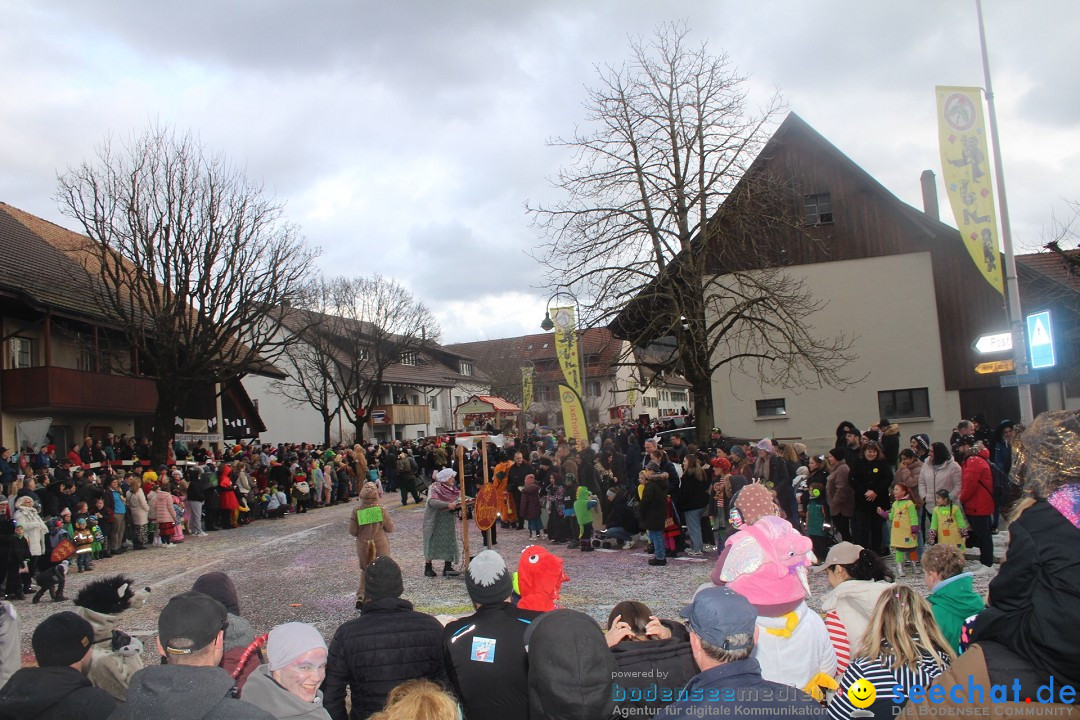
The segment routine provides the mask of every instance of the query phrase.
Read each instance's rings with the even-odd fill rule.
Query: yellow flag
[[[530,367],[521,367],[522,377],[522,410],[527,412],[533,401],[533,384],[534,368]]]
[[[580,397],[583,391],[578,349],[578,340],[575,328],[575,316],[573,307],[565,307],[552,309],[555,327],[554,337],[556,354],[567,384]]]
[[[973,261],[985,278],[999,293],[1004,294],[1003,280],[998,241],[996,215],[980,88],[937,86],[936,91],[941,156],[944,182],[957,225]]]
[[[634,407],[637,397],[637,383],[636,378],[631,378],[629,382],[629,388],[627,396],[627,403],[631,409]]]
[[[572,389],[560,383],[559,390],[565,434],[566,438],[575,438],[580,442],[579,447],[588,442],[587,418],[579,396],[574,393]]]

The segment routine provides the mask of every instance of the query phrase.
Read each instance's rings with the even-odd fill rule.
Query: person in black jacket
[[[882,452],[881,447],[876,441],[869,441],[864,445],[859,458],[850,469],[849,482],[853,492],[855,501],[854,518],[855,523],[854,534],[855,543],[884,555],[888,551],[882,552],[883,522],[876,511],[887,508],[891,505],[890,491],[893,481],[893,472]]]
[[[365,596],[360,617],[342,624],[335,633],[329,647],[323,703],[332,720],[363,720],[384,707],[389,691],[404,681],[416,678],[427,678],[448,687],[449,681],[445,668],[442,644],[443,627],[433,616],[413,610],[413,604],[400,597],[403,587],[400,568],[390,557],[381,556],[365,570]],[[351,712],[346,712],[346,687],[351,695]]]
[[[607,720],[616,716],[616,705],[612,696],[612,679],[617,677],[618,667],[596,622],[586,614],[574,610],[558,609],[543,614],[526,629],[524,640],[528,651],[529,719],[534,720]]]
[[[668,702],[660,700],[664,688],[675,690],[682,688],[698,672],[689,642],[689,633],[681,623],[658,619],[643,602],[624,601],[617,604],[609,615],[606,639],[622,675],[612,685],[613,695],[620,708],[620,715],[648,717],[656,714]]]
[[[32,646],[39,666],[19,669],[0,690],[0,720],[105,720],[118,705],[109,693],[93,686],[87,676],[91,660],[93,643],[93,630],[89,622],[68,610],[46,618],[35,630],[32,637]]]
[[[513,586],[512,577],[500,555],[493,550],[484,550],[473,559],[465,576],[467,590],[476,609],[475,613],[448,624],[443,633],[443,645],[447,672],[463,707],[464,715],[471,720],[502,720],[506,718],[527,718],[529,711],[528,681],[524,633],[541,612],[519,609],[510,603]]]
[[[662,451],[653,450],[654,459],[648,464],[643,472],[645,476],[645,484],[638,507],[641,528],[648,532],[655,556],[648,561],[650,565],[663,566],[667,565],[664,533],[667,515],[668,489],[668,476],[661,472],[658,457]]]

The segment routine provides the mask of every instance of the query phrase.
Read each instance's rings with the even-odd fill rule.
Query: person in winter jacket
[[[382,708],[391,689],[406,680],[423,677],[431,679],[445,686],[449,683],[445,668],[442,645],[443,627],[433,616],[414,610],[411,602],[401,598],[403,585],[400,568],[390,557],[379,557],[366,568],[365,599],[360,617],[342,624],[335,633],[329,647],[323,702],[332,720],[362,720]],[[351,696],[351,712],[346,712],[346,688]]]
[[[21,643],[20,626],[17,613],[12,603],[0,600],[0,689],[21,666]]]
[[[14,518],[17,524],[22,528],[24,537],[29,545],[31,558],[30,567],[32,571],[36,571],[39,560],[46,553],[46,544],[45,539],[48,532],[47,526],[34,506],[33,500],[28,496],[24,496],[17,499],[15,504],[16,508]]]
[[[540,611],[522,609],[510,603],[513,587],[512,577],[502,557],[492,550],[483,550],[474,558],[465,574],[466,587],[476,612],[448,624],[443,633],[444,660],[450,680],[469,720],[498,720],[529,717],[529,698],[526,656],[524,637],[528,627],[541,615]]]
[[[379,493],[376,486],[370,482],[365,484],[360,492],[360,507],[350,514],[347,527],[349,534],[355,538],[356,552],[360,568],[359,583],[356,595],[356,609],[360,609],[363,603],[365,570],[375,557],[390,556],[388,533],[394,532],[395,527],[392,517],[380,505]],[[374,556],[369,546],[374,544]]]
[[[697,593],[692,604],[684,607],[681,614],[689,621],[691,647],[695,663],[700,670],[684,688],[674,688],[674,692],[687,697],[667,705],[658,718],[710,717],[730,714],[735,715],[821,717],[825,711],[810,695],[764,679],[758,662],[753,656],[755,645],[762,635],[755,624],[756,610],[745,598],[727,588],[706,588]]]
[[[578,485],[574,505],[574,516],[577,520],[579,536],[578,548],[582,551],[593,551],[592,542],[593,531],[592,512],[597,505],[597,498],[591,495],[589,488],[584,485]]]
[[[877,551],[883,548],[883,526],[877,510],[888,508],[891,502],[889,494],[893,481],[893,470],[882,454],[881,446],[876,441],[869,441],[863,445],[859,458],[851,468],[849,479],[854,495],[855,505],[855,526],[854,535],[856,543]]]
[[[703,548],[701,521],[709,503],[709,486],[706,473],[699,458],[693,454],[687,454],[683,460],[683,475],[680,483],[678,499],[676,505],[685,522],[690,543],[690,548],[686,553],[691,556],[701,556]]]
[[[854,496],[850,482],[850,468],[847,464],[845,450],[841,448],[834,448],[829,451],[827,460],[828,470],[826,485],[826,498],[834,526],[839,533],[843,541],[851,542],[852,536],[852,523],[855,505]]]
[[[250,644],[255,640],[255,632],[249,621],[241,615],[237,593],[231,578],[225,572],[210,572],[200,576],[192,586],[192,590],[206,595],[221,603],[226,608],[228,624],[223,642],[223,656],[221,665],[229,674],[233,675]],[[245,664],[237,679],[237,685],[241,690],[246,680],[257,664],[257,660]]]
[[[173,543],[175,526],[179,521],[176,514],[173,502],[173,497],[167,481],[161,481],[154,497],[154,515],[162,545],[168,545]]]
[[[111,715],[111,720],[144,720],[148,718],[184,718],[188,720],[273,720],[274,716],[242,700],[234,699],[233,680],[220,666],[227,612],[221,604],[203,593],[189,591],[173,597],[158,616],[157,649],[166,664],[147,666],[132,677],[126,701]]]
[[[34,631],[31,642],[37,665],[17,670],[0,689],[0,720],[106,720],[117,706],[115,699],[106,692],[93,686],[87,676],[92,656],[93,631],[88,622],[71,612],[61,612],[44,619]]]
[[[624,601],[617,604],[609,614],[605,637],[622,675],[612,687],[622,716],[652,716],[668,703],[660,699],[660,693],[650,691],[659,684],[672,688],[682,688],[697,672],[689,639],[689,633],[683,624],[658,618],[642,602]]]
[[[529,720],[607,720],[616,716],[616,705],[612,696],[612,680],[619,669],[597,624],[589,616],[577,611],[561,609],[545,613],[532,622],[525,633],[524,643],[528,650]]]
[[[954,502],[959,500],[962,472],[959,464],[954,460],[948,447],[943,442],[936,442],[931,445],[930,453],[920,472],[918,484],[918,496],[925,499],[931,499],[936,497],[938,491],[945,490]],[[929,515],[933,509],[933,503],[924,503],[923,514],[923,524],[929,528]]]
[[[825,613],[824,622],[837,659],[836,677],[843,675],[849,663],[853,652],[858,650],[876,602],[882,594],[894,588],[892,573],[887,570],[881,558],[875,552],[847,542],[841,542],[831,548],[823,564],[817,569],[826,571],[826,578],[832,589],[821,598],[821,606]]]
[[[961,628],[967,620],[982,611],[985,606],[983,598],[973,591],[973,574],[965,571],[965,558],[961,551],[954,547],[945,545],[935,545],[924,553],[922,560],[925,583],[930,593],[927,599],[931,606],[936,621],[950,647],[956,652],[960,653]]]
[[[642,472],[643,485],[640,489],[641,493],[638,512],[641,528],[648,532],[649,538],[654,550],[654,557],[648,561],[650,565],[663,566],[667,564],[666,560],[664,531],[667,517],[668,479],[660,470],[660,464],[654,460],[648,464]]]
[[[290,622],[275,627],[270,631],[266,646],[268,663],[259,666],[251,675],[242,692],[243,700],[267,712],[278,720],[330,720],[322,701],[323,697],[319,687],[324,678],[327,661],[327,646],[317,629],[306,623]]]
[[[994,512],[993,487],[993,477],[988,463],[989,453],[983,446],[981,442],[972,444],[970,437],[964,436],[958,442],[958,451],[963,454],[961,488],[959,499],[967,518],[973,543],[980,551],[981,572],[987,572],[992,568],[994,560],[993,538],[991,532],[992,517]]]
[[[148,540],[147,529],[149,521],[149,504],[141,484],[137,479],[133,477],[130,491],[127,498],[127,504],[132,525],[133,537],[133,550],[145,550]]]
[[[526,523],[529,531],[529,540],[540,540],[543,528],[541,514],[540,487],[534,474],[530,472],[523,478],[523,485],[519,493],[520,499],[518,507],[518,516],[521,522]],[[511,468],[510,475],[512,480],[515,473],[515,468]]]
[[[898,463],[900,448],[900,426],[886,418],[882,418],[877,426],[880,434],[880,443],[882,447],[882,452],[885,459],[894,470]]]

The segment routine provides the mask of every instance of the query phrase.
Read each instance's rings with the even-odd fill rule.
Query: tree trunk
[[[178,395],[174,393],[172,387],[164,387],[162,382],[157,383],[158,400],[154,414],[154,420],[151,438],[151,460],[153,468],[159,467],[167,463],[167,449],[168,441],[174,436],[173,427],[179,408]]]
[[[324,416],[323,420],[324,424],[324,445],[329,448],[331,444],[330,438],[331,434],[332,417],[328,416]]]
[[[692,384],[694,400],[694,411],[697,442],[700,447],[705,447],[711,439],[711,429],[715,424],[715,417],[711,387],[711,378],[707,376],[703,377],[695,377],[696,373],[687,374],[687,380]]]

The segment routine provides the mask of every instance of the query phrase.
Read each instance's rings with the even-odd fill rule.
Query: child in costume
[[[828,509],[826,505],[826,496],[824,483],[816,482],[811,482],[805,494],[806,498],[806,522],[807,534],[811,539],[816,560],[816,564],[823,561],[832,542],[825,527],[828,517]]]
[[[359,494],[360,506],[354,513],[350,514],[348,522],[348,533],[356,539],[356,548],[360,569],[360,578],[356,598],[356,609],[361,609],[364,598],[366,568],[378,557],[390,557],[390,551],[387,533],[394,532],[395,528],[391,517],[379,504],[379,493],[375,484],[369,482],[364,484]]]
[[[592,520],[592,509],[597,506],[597,498],[590,493],[587,487],[578,485],[574,507],[574,515],[578,518],[579,536],[579,550],[584,551],[593,551],[592,542],[593,527]]]
[[[969,533],[969,527],[965,516],[960,506],[952,501],[948,490],[942,489],[937,492],[935,497],[936,505],[933,511],[928,539],[930,544],[942,544],[951,545],[963,551],[966,546],[965,540]]]
[[[92,560],[101,560],[105,541],[104,535],[100,528],[97,516],[91,515],[88,519],[88,526],[93,538],[92,547]]]
[[[918,557],[917,538],[919,534],[918,511],[910,496],[910,492],[907,486],[897,482],[893,487],[894,501],[890,510],[886,515],[882,510],[879,514],[888,517],[890,526],[890,541],[897,567],[897,576],[904,576],[904,562],[911,562],[913,574]]]
[[[92,532],[89,527],[87,518],[80,516],[76,521],[76,526],[73,541],[76,547],[76,562],[79,574],[80,573],[94,569],[92,564],[94,537]]]
[[[541,539],[543,528],[541,513],[540,489],[534,474],[530,473],[524,477],[524,486],[521,492],[521,499],[519,508],[521,518],[527,522],[530,540]]]
[[[570,580],[563,570],[563,560],[537,545],[530,545],[523,550],[518,563],[517,584],[521,597],[518,603],[518,609],[545,612],[556,609],[562,583]]]
[[[93,656],[88,676],[93,685],[106,691],[120,702],[125,701],[131,676],[143,667],[141,656],[143,646],[141,641],[118,629],[121,614],[132,606],[133,601],[139,600],[144,603],[150,592],[149,588],[137,591],[133,587],[132,579],[119,575],[101,578],[85,585],[76,596],[74,612],[91,624],[94,632],[94,645]]]

